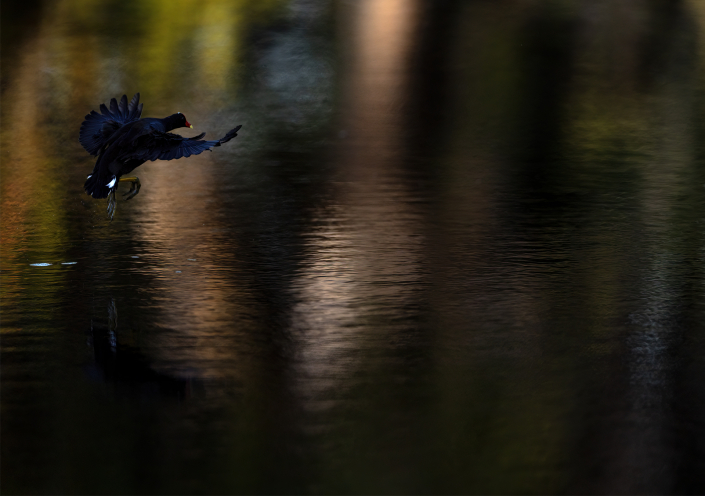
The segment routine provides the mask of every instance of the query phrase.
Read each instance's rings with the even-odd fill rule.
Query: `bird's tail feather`
[[[88,194],[94,198],[98,199],[107,197],[111,189],[111,188],[102,183],[105,181],[100,181],[100,175],[95,173],[88,177],[84,184],[84,188],[87,194]]]

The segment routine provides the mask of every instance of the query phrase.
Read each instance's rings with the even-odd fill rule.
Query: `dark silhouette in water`
[[[97,376],[106,382],[115,384],[117,389],[125,393],[142,397],[165,396],[180,399],[188,398],[191,394],[193,384],[192,380],[172,377],[155,371],[150,365],[148,358],[135,347],[119,343],[117,337],[117,308],[113,298],[108,305],[108,326],[91,323],[89,342],[93,349],[95,358],[95,366],[88,369],[90,375]]]

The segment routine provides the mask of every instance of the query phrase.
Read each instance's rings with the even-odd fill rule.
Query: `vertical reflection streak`
[[[380,340],[390,339],[389,333],[398,332],[414,303],[420,277],[420,238],[417,234],[420,214],[413,205],[413,194],[400,179],[404,172],[402,150],[404,116],[401,109],[407,95],[408,59],[417,18],[416,0],[368,0],[354,4],[352,16],[352,44],[347,75],[341,137],[336,168],[342,181],[335,187],[332,203],[314,214],[313,230],[306,235],[306,247],[310,256],[301,269],[294,291],[297,303],[292,312],[292,330],[299,337],[297,386],[307,408],[318,409],[327,405],[330,394],[343,378],[349,378],[379,346]]]

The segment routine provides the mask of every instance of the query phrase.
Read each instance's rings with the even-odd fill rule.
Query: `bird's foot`
[[[114,216],[117,204],[117,201],[115,195],[115,190],[110,190],[110,191],[107,198],[108,198],[108,205],[107,210],[108,216],[110,221],[112,221]]]
[[[129,177],[125,178],[120,178],[118,182],[131,182],[131,187],[128,192],[123,194],[123,196],[126,196],[125,200],[128,200],[132,198],[137,195],[141,187],[140,181],[138,177]]]

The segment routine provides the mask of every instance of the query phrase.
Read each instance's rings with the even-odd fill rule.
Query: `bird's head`
[[[177,112],[177,114],[179,121],[178,121],[180,125],[176,127],[186,127],[193,128],[193,126],[189,123],[185,117],[181,112]]]

